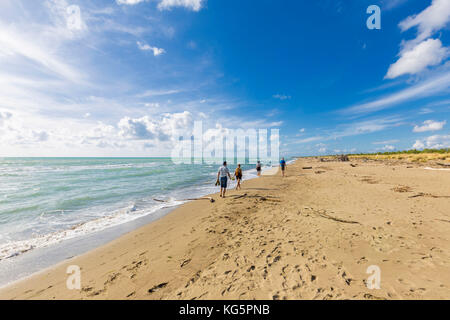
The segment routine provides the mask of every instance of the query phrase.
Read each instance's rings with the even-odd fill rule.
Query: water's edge
[[[32,276],[75,256],[79,256],[119,238],[124,235],[161,218],[179,207],[180,205],[160,209],[153,213],[119,225],[107,228],[103,230],[90,234],[63,241],[46,247],[38,248],[19,256],[12,258],[0,261],[0,288],[7,286]],[[273,168],[265,168],[262,173],[275,169]],[[292,163],[296,160],[292,160],[287,163]],[[255,177],[247,180],[251,180],[257,178]]]
[[[173,207],[161,209],[153,214],[144,216],[135,220],[102,230],[95,233],[71,239],[46,247],[36,249],[14,258],[0,261],[0,288],[10,285],[16,282],[32,276],[58,264],[66,260],[86,253],[107,244],[112,241],[117,239],[126,234],[155,221],[163,217],[180,206]]]

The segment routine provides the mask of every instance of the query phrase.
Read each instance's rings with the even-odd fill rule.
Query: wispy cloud
[[[117,4],[122,5],[135,5],[145,1],[149,1],[147,0],[116,0]]]
[[[405,74],[416,74],[424,71],[427,67],[439,65],[443,61],[449,56],[450,52],[449,48],[443,47],[440,39],[429,39],[420,43],[416,46],[402,52],[400,58],[393,64],[389,68],[385,78],[392,79]]]
[[[431,148],[432,149],[446,148],[450,148],[450,135],[434,135],[420,140],[416,140],[412,148],[417,149]]]
[[[167,90],[146,90],[146,91],[142,93],[137,95],[137,97],[142,98],[152,97],[163,96],[167,96],[175,94],[182,92],[182,90],[178,89],[171,89]]]
[[[382,7],[383,9],[390,10],[398,7],[406,3],[409,0],[383,0],[382,3],[383,6]]]
[[[425,121],[424,121],[422,125],[419,126],[419,125],[414,126],[413,131],[413,132],[420,133],[418,132],[437,131],[443,129],[446,123],[446,121],[441,121],[427,120]]]
[[[387,117],[383,118],[379,118],[371,119],[344,124],[340,126],[333,130],[325,132],[319,135],[314,136],[300,139],[293,141],[293,143],[300,144],[304,143],[308,143],[318,141],[322,141],[335,140],[347,137],[368,134],[385,130],[386,129],[399,126],[403,124],[403,119],[396,117]]]
[[[190,10],[195,11],[199,11],[203,8],[203,4],[207,0],[157,0],[158,4],[157,6],[159,10],[169,10],[175,7],[183,7]],[[116,0],[117,4],[122,5],[130,5],[130,6],[139,4],[140,3],[147,2],[150,0]]]
[[[169,10],[174,7],[184,7],[193,11],[200,11],[203,5],[204,0],[160,0],[158,7],[161,10]]]
[[[61,58],[44,42],[38,42],[33,38],[24,36],[24,33],[17,30],[13,27],[0,24],[0,55],[3,55],[3,61],[17,62],[23,59],[30,61],[33,63],[32,67],[36,70],[74,82],[80,82],[83,78],[82,73],[75,67],[67,63],[65,59]]]
[[[434,76],[418,83],[410,87],[386,96],[384,96],[372,101],[355,105],[351,107],[341,110],[340,113],[345,114],[365,114],[385,109],[410,100],[419,98],[428,97],[448,90],[450,86],[450,72],[445,72],[445,73]]]
[[[276,94],[272,96],[273,98],[281,100],[286,100],[291,99],[291,96],[283,94]]]
[[[299,144],[310,143],[312,142],[325,140],[328,138],[321,136],[313,136],[311,137],[300,139],[293,141],[294,144]]]
[[[443,61],[447,59],[449,55],[449,49],[444,47],[439,39],[429,39],[433,34],[446,26],[450,20],[450,2],[447,0],[433,0],[432,4],[420,13],[409,17],[399,23],[400,30],[405,31],[417,26],[417,34],[416,38],[411,40],[402,42],[398,60],[390,66],[385,77],[389,79],[395,78],[405,74],[416,74],[425,70],[429,67],[438,65]]]
[[[390,140],[378,141],[372,142],[372,144],[377,145],[382,145],[391,144],[399,142],[399,140],[397,139],[394,139]]]
[[[386,145],[380,148],[377,148],[377,150],[384,151],[393,151],[397,148],[395,146],[391,145]]]
[[[161,48],[154,47],[147,44],[143,43],[139,41],[137,43],[139,49],[143,51],[152,51],[154,56],[158,56],[165,53],[165,50]]]
[[[425,108],[421,108],[418,112],[418,114],[427,114],[435,112],[431,109],[426,107]]]
[[[433,0],[430,6],[425,9],[420,13],[416,15],[410,16],[404,20],[400,22],[399,25],[402,31],[406,31],[416,26],[418,31],[417,35],[416,42],[419,42],[431,36],[435,32],[443,28],[447,25],[450,20],[450,2],[447,0]]]

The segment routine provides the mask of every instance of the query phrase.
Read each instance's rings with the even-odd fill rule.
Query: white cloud
[[[11,118],[12,116],[13,115],[9,112],[0,112],[0,126],[4,126],[3,125],[6,121],[7,120]]]
[[[145,106],[151,108],[159,108],[160,104],[158,103],[145,103]]]
[[[41,118],[25,119],[21,116],[8,112],[0,111],[0,155],[12,154],[44,156],[42,155],[60,156],[65,154],[69,156],[80,155],[86,156],[94,154],[129,155],[145,155],[149,152],[156,152],[160,155],[168,155],[179,136],[191,136],[193,128],[193,122],[191,113],[187,111],[178,113],[167,113],[160,116],[124,117],[115,124],[106,124],[102,122],[96,122],[86,119],[76,122],[75,120],[57,121]]]
[[[421,108],[419,112],[417,113],[422,114],[427,114],[435,112],[431,109],[429,108],[424,107],[426,108]]]
[[[157,6],[159,10],[169,10],[173,8],[174,7],[183,7],[193,11],[201,11],[204,0],[158,0],[158,2],[159,2]],[[120,5],[135,5],[149,0],[116,0],[116,3]]]
[[[391,118],[379,118],[361,121],[348,124],[342,126],[336,131],[325,134],[297,140],[293,141],[293,143],[308,143],[318,141],[325,141],[334,140],[351,136],[355,136],[364,134],[368,134],[381,131],[390,128],[402,125],[402,120],[398,118],[389,117]]]
[[[323,153],[327,152],[327,147],[324,143],[323,143],[316,144],[316,147],[318,147],[318,151],[319,153]]]
[[[430,78],[415,85],[387,96],[385,96],[373,101],[356,105],[343,110],[341,112],[346,114],[351,113],[357,114],[373,112],[385,109],[391,106],[414,99],[414,98],[430,96],[437,93],[446,91],[450,86],[450,71]]]
[[[396,149],[395,146],[390,145],[386,145],[382,148],[381,149],[381,150],[388,151],[392,151]]]
[[[416,141],[412,147],[414,149],[424,149],[425,147],[425,143],[424,145],[423,141],[419,140],[416,140]]]
[[[122,4],[125,5],[135,5],[139,3],[146,1],[144,0],[116,0],[117,4],[122,5]]]
[[[190,133],[193,127],[192,114],[187,111],[180,113],[164,114],[161,119],[155,119],[148,116],[133,119],[129,117],[125,117],[120,120],[118,127],[120,131],[120,135],[126,138],[133,139],[140,139],[157,141],[161,142],[175,140],[180,136],[185,135]]]
[[[383,145],[395,143],[400,141],[396,139],[391,139],[393,140],[378,141],[372,142],[372,144],[379,145]]]
[[[158,5],[158,9],[163,10],[169,10],[173,7],[184,7],[191,10],[195,11],[199,11],[202,8],[203,0],[161,0]]]
[[[168,90],[147,90],[144,92],[138,95],[137,96],[137,97],[142,98],[148,97],[163,96],[176,94],[181,92],[181,90],[175,89],[170,89]]]
[[[385,78],[392,79],[407,74],[417,74],[424,71],[429,67],[439,65],[449,57],[450,51],[448,47],[444,47],[439,39],[428,39],[436,32],[446,27],[450,20],[450,0],[433,0],[430,6],[418,14],[410,16],[398,24],[403,32],[417,26],[417,35],[415,39],[402,42],[398,60],[390,66]],[[407,96],[425,87],[417,86],[411,90],[405,90],[386,99],[381,99],[373,103],[358,106],[359,109],[368,108],[377,108],[377,104],[391,104],[392,99],[399,99],[403,101],[414,96]],[[446,84],[444,88],[438,83],[434,83],[429,92],[419,92],[425,96],[436,92],[433,87],[443,89],[448,89]],[[431,84],[429,81],[425,86]]]
[[[321,136],[312,136],[314,137],[310,137],[302,139],[300,139],[293,142],[295,143],[308,143],[322,140],[326,140],[326,138]]]
[[[434,135],[421,140],[416,140],[412,148],[417,149],[422,149],[426,148],[435,149],[446,148],[450,148],[450,135]]]
[[[433,107],[442,106],[446,106],[450,105],[450,99],[446,99],[444,100],[436,101],[428,104],[424,107]]]
[[[416,15],[410,16],[402,21],[401,21],[399,25],[402,31],[408,30],[414,27],[417,27],[418,33],[416,41],[419,42],[431,36],[435,32],[443,28],[447,25],[450,20],[450,1],[446,0],[433,0],[432,4],[420,13]]]
[[[352,148],[350,149],[335,149],[332,151],[336,154],[343,154],[352,153],[356,152],[357,149],[356,148]]]
[[[47,0],[45,3],[51,13],[50,17],[55,27],[52,31],[63,35],[68,38],[74,38],[81,35],[88,30],[88,27],[84,20],[85,12],[77,5],[72,4],[65,0]]]
[[[152,30],[152,26],[146,26],[128,25],[117,22],[115,19],[102,17],[100,21],[99,25],[96,26],[97,30],[108,32],[115,32],[133,35],[133,36],[138,37],[142,36],[142,34],[150,32]]]
[[[390,10],[400,6],[400,5],[404,4],[407,0],[384,0],[383,2],[382,0],[383,8],[383,9]]]
[[[47,141],[49,138],[49,134],[45,131],[32,131],[32,134],[36,141]]]
[[[75,1],[80,7],[86,26],[85,32],[75,32],[67,28],[65,5],[74,1],[47,0],[43,1],[11,0],[0,0],[0,156],[169,156],[173,140],[172,127],[187,135],[192,128],[185,113],[172,113],[187,110],[201,117],[198,111],[208,109],[207,113],[224,114],[237,103],[221,94],[219,101],[215,101],[215,96],[208,96],[208,106],[200,104],[196,91],[209,84],[209,79],[202,78],[203,85],[192,71],[195,61],[177,63],[175,82],[169,64],[153,64],[151,74],[135,71],[136,63],[120,59],[128,53],[130,44],[136,46],[136,40],[144,39],[140,32],[157,32],[164,19],[147,19],[143,28],[139,24],[147,14],[117,7],[113,10],[102,9],[102,4],[90,1]],[[230,122],[230,128],[237,124],[280,125],[280,122],[267,123],[250,115],[251,123],[241,116]],[[156,102],[160,103],[170,114],[162,115]],[[177,87],[164,88],[162,84],[177,82]],[[173,101],[170,105],[165,102],[170,97]],[[185,82],[181,76],[186,76],[190,82]],[[148,54],[155,54],[150,47]],[[138,62],[152,63],[147,60]],[[232,118],[225,116],[224,121]]]
[[[283,94],[276,94],[272,96],[272,97],[276,99],[283,100],[291,99],[291,96]]]
[[[415,74],[424,70],[428,67],[438,65],[449,56],[449,52],[448,48],[444,47],[439,39],[429,39],[420,43],[414,47],[403,51],[400,54],[400,58],[393,64],[389,68],[385,78],[392,79],[405,74]]]
[[[153,51],[153,55],[156,56],[158,56],[166,52],[165,51],[165,50],[161,48],[154,47],[147,44],[142,43],[138,41],[137,44],[139,49],[145,51],[149,51],[149,50]]]
[[[50,133],[48,131],[36,128],[32,129],[23,125],[23,121],[17,115],[10,112],[0,112],[0,145],[2,150],[4,145],[28,145],[48,141],[50,137]]]
[[[416,133],[420,132],[433,131],[437,131],[442,129],[446,123],[446,121],[440,121],[442,122],[430,120],[425,120],[421,126],[415,125],[417,126],[414,126],[413,132],[417,132]]]
[[[402,119],[396,118],[386,117],[388,118],[379,118],[361,121],[353,123],[346,125],[343,129],[338,131],[331,134],[330,138],[334,139],[357,135],[366,134],[377,132],[385,129],[394,127],[398,126],[402,124]]]
[[[4,55],[3,60],[11,62],[15,62],[24,58],[33,62],[33,66],[36,71],[43,71],[48,74],[54,75],[73,82],[79,82],[82,78],[82,74],[74,67],[70,65],[63,59],[59,58],[56,54],[54,49],[48,46],[48,44],[24,35],[24,32],[20,32],[14,28],[3,25],[0,24],[0,55]]]

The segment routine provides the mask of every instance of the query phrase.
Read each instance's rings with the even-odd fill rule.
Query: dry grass
[[[367,159],[373,160],[400,161],[410,163],[438,163],[450,165],[450,153],[445,154],[439,153],[425,153],[413,154],[399,153],[397,154],[376,154],[354,155],[348,155],[350,161],[353,161]],[[322,158],[328,160],[335,160],[337,156],[323,156]]]
[[[423,153],[419,154],[400,154],[378,155],[349,155],[350,160],[355,159],[353,160],[363,159],[386,160],[399,160],[407,162],[417,163],[438,162],[450,164],[450,154],[430,153]]]

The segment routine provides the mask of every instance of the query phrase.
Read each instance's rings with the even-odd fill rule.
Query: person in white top
[[[220,184],[221,188],[220,193],[220,197],[226,198],[225,197],[225,195],[227,186],[227,182],[228,176],[231,180],[231,177],[229,169],[227,167],[227,163],[228,162],[224,161],[222,166],[219,168],[217,177],[218,181],[220,178]]]

